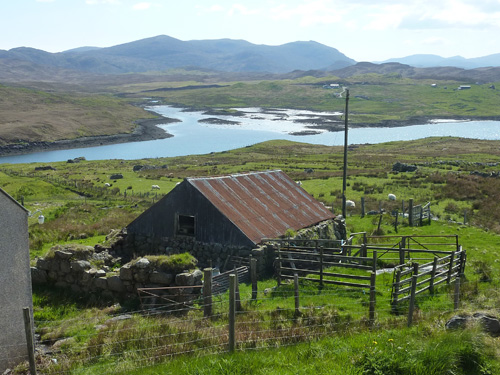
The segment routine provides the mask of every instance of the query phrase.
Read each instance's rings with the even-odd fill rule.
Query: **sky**
[[[7,50],[18,47],[30,47],[52,52],[58,52],[84,46],[107,47],[164,34],[182,40],[219,39],[223,38],[242,39],[256,44],[279,45],[291,42],[312,40],[337,49],[355,61],[378,61],[417,54],[435,54],[443,57],[462,56],[467,58],[480,57],[500,52],[500,0],[269,0],[234,1],[228,0],[51,0],[3,0],[0,6],[0,49]]]

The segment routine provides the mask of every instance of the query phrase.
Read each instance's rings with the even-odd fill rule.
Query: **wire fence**
[[[414,310],[409,317],[409,306],[403,304],[396,314],[391,306],[391,295],[386,291],[377,293],[377,307],[374,322],[369,317],[370,294],[358,289],[341,288],[332,286],[321,288],[314,284],[301,284],[298,297],[291,283],[258,291],[257,297],[245,289],[241,294],[238,302],[232,291],[214,297],[211,302],[212,316],[204,317],[204,302],[202,297],[189,308],[141,310],[127,312],[117,311],[110,313],[96,311],[73,318],[57,320],[35,320],[34,325],[37,333],[36,354],[38,373],[47,374],[61,374],[90,366],[97,366],[96,373],[110,373],[123,371],[124,365],[134,369],[155,365],[179,356],[191,356],[196,357],[238,351],[255,350],[293,345],[335,335],[406,327],[410,324],[419,324],[429,322],[443,326],[448,318],[460,312],[460,307],[456,303],[458,294],[467,299],[467,290],[474,287],[463,283],[464,290],[457,290],[454,285],[443,285],[436,289],[433,295],[417,296]],[[491,289],[493,300],[499,300],[500,291]],[[2,344],[0,353],[14,352]],[[8,360],[16,360],[15,355]]]

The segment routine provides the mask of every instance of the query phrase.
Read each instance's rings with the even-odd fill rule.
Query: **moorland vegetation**
[[[385,287],[390,281],[390,274],[384,276],[377,291],[377,317],[374,329],[367,325],[367,295],[333,286],[318,289],[316,284],[301,283],[302,313],[300,320],[293,316],[293,290],[288,283],[277,288],[273,278],[260,281],[258,301],[250,300],[251,286],[241,284],[243,311],[240,316],[238,353],[226,354],[227,294],[217,299],[214,320],[203,319],[199,310],[163,315],[142,314],[133,301],[109,301],[97,295],[85,296],[50,288],[34,288],[35,320],[42,341],[50,345],[59,342],[49,355],[39,355],[39,368],[46,373],[251,373],[268,373],[437,374],[494,374],[499,372],[497,338],[488,336],[477,327],[456,331],[445,330],[444,324],[453,314],[471,315],[478,311],[496,315],[499,301],[497,249],[500,243],[498,184],[498,141],[480,141],[446,137],[372,145],[358,145],[349,149],[348,198],[357,202],[364,196],[368,210],[384,209],[381,228],[383,234],[395,234],[394,219],[389,213],[411,197],[418,203],[430,202],[435,220],[428,226],[410,228],[404,223],[398,227],[398,234],[437,235],[457,234],[468,255],[465,277],[461,287],[459,312],[453,312],[453,287],[444,285],[436,294],[419,296],[415,325],[407,329],[405,315],[394,315],[389,306],[390,293]],[[297,180],[313,196],[338,212],[341,200],[343,149],[283,141],[272,141],[222,153],[159,159],[64,162],[50,163],[52,168],[34,171],[41,163],[3,165],[0,172],[0,185],[33,212],[41,208],[47,222],[40,226],[32,216],[29,220],[32,259],[46,254],[53,245],[69,243],[92,245],[103,242],[110,229],[123,227],[186,176],[207,176],[279,168]],[[360,218],[359,206],[348,212],[347,223],[349,232],[375,231],[380,216]],[[394,172],[391,167],[397,161],[418,166],[416,172]],[[386,199],[389,192],[399,197],[396,202]],[[110,180],[110,175],[122,173],[123,179]],[[133,316],[125,320],[113,319],[126,313]],[[151,190],[152,184],[161,186],[161,193]],[[151,166],[139,170],[136,165]],[[467,211],[467,224],[462,222]]]

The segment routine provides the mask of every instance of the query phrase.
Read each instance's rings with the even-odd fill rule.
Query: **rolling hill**
[[[258,72],[283,73],[298,69],[302,70],[332,68],[340,68],[354,64],[356,62],[334,48],[315,42],[294,42],[278,46],[258,45],[241,40],[222,39],[218,40],[201,40],[183,41],[162,35],[106,48],[97,48],[85,47],[58,53],[50,53],[32,48],[22,47],[0,52],[0,59],[6,59],[30,62],[34,64],[93,73],[108,74],[137,73],[152,71],[161,71],[173,68],[193,66],[201,68],[229,72]]]

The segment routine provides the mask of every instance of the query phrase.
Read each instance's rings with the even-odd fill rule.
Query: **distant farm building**
[[[279,170],[239,174],[217,177],[187,178],[153,206],[128,225],[127,233],[136,243],[136,252],[142,253],[140,243],[159,244],[168,247],[190,247],[194,249],[200,248],[201,244],[212,244],[218,248],[225,248],[227,252],[232,253],[234,249],[253,249],[265,239],[283,236],[290,230],[295,231],[313,226],[319,223],[333,219],[334,215],[321,203],[317,201],[298,184],[283,172]],[[217,253],[216,258],[223,257]]]
[[[23,316],[23,308],[29,308],[32,312],[32,296],[28,228],[28,211],[4,191],[0,188],[0,286],[0,373],[27,359],[27,347]]]

